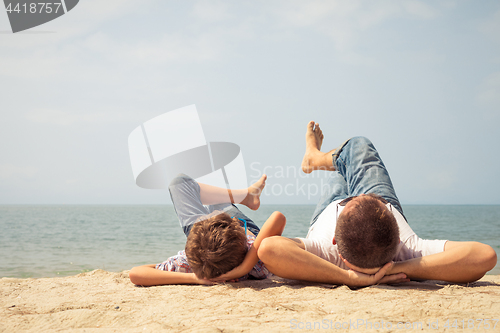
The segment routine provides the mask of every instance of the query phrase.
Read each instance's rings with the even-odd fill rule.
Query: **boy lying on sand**
[[[267,220],[261,230],[234,205],[229,202],[236,202],[244,205],[253,210],[257,210],[260,205],[260,196],[265,185],[266,175],[262,176],[261,179],[247,189],[235,190],[229,190],[199,183],[185,175],[179,175],[168,185],[173,204],[181,225],[187,237],[185,251],[181,251],[175,256],[171,257],[163,263],[134,267],[129,274],[130,279],[134,284],[146,286],[172,284],[212,284],[216,281],[222,281],[252,277],[258,279],[265,279],[269,273],[262,262],[260,262],[257,253],[262,240],[271,236],[281,236],[286,223],[286,217],[281,212],[274,212]]]

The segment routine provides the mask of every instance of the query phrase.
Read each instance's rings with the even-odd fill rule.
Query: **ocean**
[[[98,269],[116,272],[127,270],[134,266],[161,262],[184,248],[185,239],[172,206],[138,205],[0,205],[0,277],[31,278],[67,276]],[[472,240],[490,244],[500,255],[500,205],[458,205],[403,205],[404,213],[413,229],[421,238],[432,239],[446,239],[460,241]],[[287,224],[283,235],[289,237],[306,237],[310,219],[315,207],[311,205],[262,205],[258,211],[251,211],[245,207],[241,210],[260,226],[271,213],[276,210],[281,211],[287,218]],[[500,274],[500,265],[498,264],[489,274]]]

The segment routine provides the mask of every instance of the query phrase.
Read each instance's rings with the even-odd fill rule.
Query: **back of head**
[[[366,195],[352,202],[353,207],[347,211],[344,210],[338,217],[335,234],[335,239],[338,246],[338,250],[342,257],[354,265],[361,268],[371,268],[380,267],[392,260],[397,250],[399,242],[399,228],[392,212],[380,201],[376,195]]]
[[[246,236],[237,218],[232,219],[227,213],[222,213],[208,219],[195,223],[192,228],[187,239],[185,251],[191,268],[197,277],[210,279],[221,275],[231,270],[241,264],[247,253],[247,247]]]

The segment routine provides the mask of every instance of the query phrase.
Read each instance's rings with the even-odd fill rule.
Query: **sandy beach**
[[[101,270],[97,270],[73,276],[58,278],[24,279],[0,278],[0,332],[58,332],[62,331],[79,332],[161,332],[248,332],[252,331],[277,332],[312,330],[323,331],[335,330],[378,331],[428,331],[429,327],[444,331],[461,331],[468,330],[492,332],[500,330],[500,323],[491,319],[500,319],[500,275],[488,275],[476,283],[465,285],[450,284],[438,281],[411,282],[395,286],[382,285],[353,290],[343,286],[304,283],[275,277],[261,281],[248,281],[212,286],[174,286],[140,287],[133,285],[128,278],[128,272],[114,273]]]

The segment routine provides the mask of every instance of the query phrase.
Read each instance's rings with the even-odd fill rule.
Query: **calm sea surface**
[[[172,206],[93,205],[39,205],[35,206],[15,205],[2,205],[0,209],[0,277],[34,278],[72,275],[96,269],[102,269],[116,272],[129,269],[134,266],[160,262],[184,248],[185,239]],[[420,237],[430,239],[475,240],[491,245],[500,256],[500,206],[433,206],[411,205],[403,207],[406,217],[414,230]],[[242,210],[260,226],[273,211],[278,210],[286,215],[287,221],[284,236],[293,237],[306,237],[310,218],[315,207],[307,205],[263,205],[258,211]],[[500,274],[499,264],[488,274]]]

